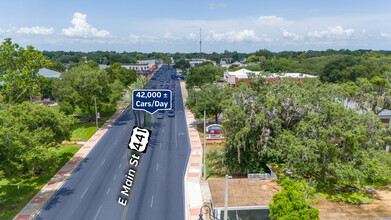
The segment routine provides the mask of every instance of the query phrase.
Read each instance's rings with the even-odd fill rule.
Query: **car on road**
[[[175,115],[175,114],[174,110],[169,110],[168,113],[168,117],[174,117]]]
[[[157,117],[155,118],[159,119],[163,119],[164,118],[164,114],[160,112],[158,112],[157,115]]]

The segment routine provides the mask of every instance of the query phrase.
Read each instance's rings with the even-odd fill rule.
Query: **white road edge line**
[[[100,207],[97,212],[95,218],[94,216],[94,220],[96,220],[97,217],[102,207],[102,205],[100,205]]]
[[[106,193],[107,196],[110,190],[110,187],[109,187]]]
[[[122,164],[120,162],[119,167],[120,169],[122,165]]]
[[[151,205],[151,209],[153,205],[154,196],[152,196]]]
[[[175,117],[174,122],[175,133],[176,134],[177,134],[177,119],[176,118],[178,117]],[[174,135],[176,136],[175,137],[176,149],[178,147],[177,138],[178,140],[177,135]]]
[[[115,179],[117,175],[116,174],[113,178],[114,181]]]
[[[83,198],[85,194],[88,189],[88,187],[87,187],[81,197],[82,198]]]
[[[101,167],[104,163],[106,159],[106,158],[102,161],[101,165]]]
[[[157,163],[156,171],[158,171],[159,164]]]

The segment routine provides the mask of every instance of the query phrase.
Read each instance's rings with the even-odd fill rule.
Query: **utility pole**
[[[225,194],[224,209],[224,220],[227,220],[228,218],[228,177],[230,176],[226,175],[225,176]]]
[[[206,110],[204,110],[204,165],[203,169],[204,175],[204,179],[206,182]]]
[[[95,98],[95,107],[96,119],[96,123],[97,131],[99,129],[98,124],[97,110],[96,95]]]

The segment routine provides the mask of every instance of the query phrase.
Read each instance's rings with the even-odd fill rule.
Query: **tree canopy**
[[[39,105],[35,105],[27,103],[18,104],[6,109],[0,110],[0,169],[4,171],[6,175],[27,174],[31,175],[40,174],[49,170],[56,161],[57,155],[49,149],[54,147],[66,139],[70,139],[71,131],[71,125],[74,123],[73,118],[65,117],[62,113],[58,114],[52,109]]]
[[[0,81],[3,81],[1,92],[3,101],[12,105],[16,103],[20,103],[26,100],[33,95],[37,95],[39,91],[39,86],[41,77],[38,74],[39,69],[49,66],[52,63],[43,56],[42,52],[36,50],[31,45],[26,48],[21,47],[17,44],[12,42],[10,38],[7,38],[0,46]]]
[[[297,182],[294,180],[288,179],[284,179],[278,183],[283,187],[281,192],[274,195],[273,198],[273,203],[269,204],[270,212],[269,216],[271,219],[292,220],[312,220],[319,219],[319,210],[310,206],[314,204],[313,200],[315,199],[314,194],[315,190],[307,184],[304,180]]]
[[[88,64],[83,64],[79,66],[72,68],[70,71],[66,72],[61,75],[62,80],[59,86],[56,87],[57,89],[56,93],[59,98],[60,96],[61,101],[67,101],[73,105],[77,105],[85,112],[89,113],[89,118],[91,121],[94,110],[95,97],[96,98],[97,104],[100,108],[104,102],[109,102],[110,96],[112,92],[110,88],[108,75],[105,71],[98,68],[91,68]]]
[[[210,63],[205,63],[207,64],[197,66],[195,67],[191,67],[189,73],[186,77],[186,87],[189,88],[193,88],[194,86],[198,86],[200,87],[207,83],[212,83],[215,81],[220,80],[223,76],[225,68],[219,67],[214,65]]]

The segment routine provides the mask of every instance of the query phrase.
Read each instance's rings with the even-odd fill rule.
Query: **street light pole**
[[[95,111],[96,115],[95,113],[96,119],[96,123],[97,131],[99,129],[98,124],[97,110],[96,95],[95,98]]]
[[[18,184],[18,188],[19,200],[19,204],[21,202],[20,197],[20,188]]]
[[[229,176],[227,175],[225,175],[225,194],[224,209],[224,220],[227,220],[228,218],[228,180]]]
[[[204,165],[203,169],[204,175],[204,179],[206,182],[206,110],[204,110]]]

